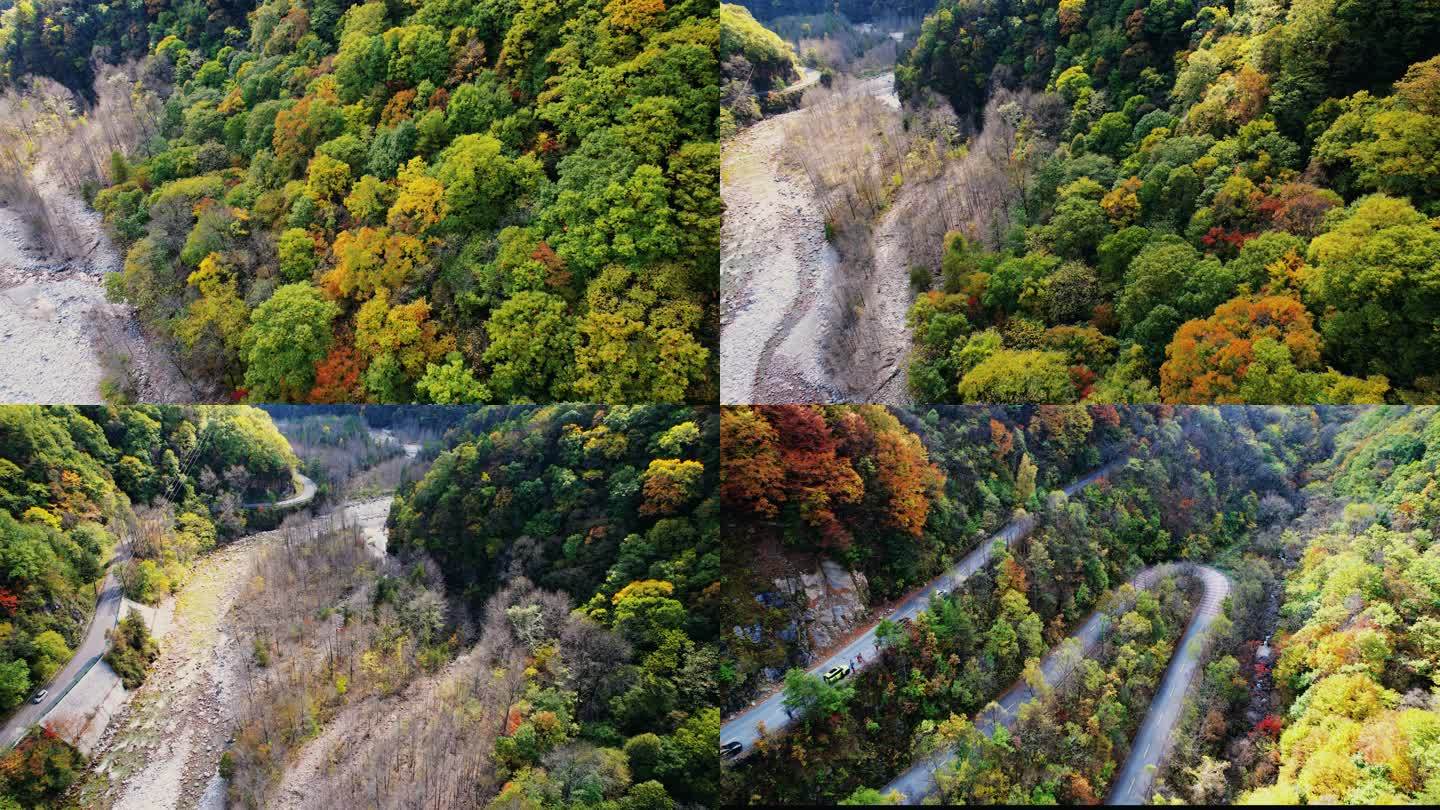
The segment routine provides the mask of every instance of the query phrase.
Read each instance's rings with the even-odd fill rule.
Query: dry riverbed
[[[843,308],[852,305],[835,297],[842,260],[826,236],[824,210],[809,179],[785,154],[786,133],[811,112],[804,108],[756,123],[723,145],[721,184],[726,209],[722,241],[722,401],[726,403],[816,401],[884,401],[899,404],[905,401],[905,363],[911,339],[904,320],[910,304],[907,254],[896,223],[900,212],[893,208],[875,228],[872,262],[860,287],[861,303],[847,341],[865,355],[849,358],[876,379],[855,386],[856,368],[834,369],[826,347],[840,325]],[[899,115],[892,74],[852,83],[848,92],[874,96]]]
[[[266,531],[246,537],[213,552],[199,564],[175,601],[173,624],[162,642],[162,651],[143,686],[129,695],[123,708],[116,713],[92,757],[93,773],[79,795],[81,806],[129,810],[196,808],[222,810],[225,806],[225,783],[218,775],[219,760],[236,726],[232,708],[241,704],[246,658],[250,653],[229,630],[227,617],[252,574],[256,553],[280,534]],[[373,553],[383,557],[391,495],[345,505],[345,521],[359,524]],[[303,795],[314,789],[303,777],[287,778],[287,786]]]
[[[201,398],[175,365],[171,357],[146,338],[130,307],[106,302],[103,285],[106,274],[120,270],[124,260],[105,232],[99,214],[51,181],[41,179],[37,186],[46,199],[51,218],[64,221],[67,245],[63,256],[53,252],[12,202],[0,199],[0,402],[71,403],[101,403],[106,379],[142,402],[187,402]]]

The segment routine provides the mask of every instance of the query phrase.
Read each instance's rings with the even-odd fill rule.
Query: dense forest
[[[943,98],[966,123],[1014,130],[1013,142],[996,157],[1000,181],[964,192],[1007,214],[995,228],[957,228],[946,237],[940,266],[920,269],[921,294],[909,314],[915,342],[909,378],[914,401],[1261,403],[1427,402],[1440,398],[1440,352],[1436,351],[1440,246],[1436,127],[1440,114],[1440,11],[1429,2],[1341,3],[1324,0],[1239,2],[1150,0],[940,1],[895,76],[901,96],[921,106]]]
[[[1222,716],[1209,738],[1219,745],[1248,693],[1232,683],[1253,645],[1283,552],[1274,538],[1300,508],[1312,465],[1325,459],[1349,410],[1079,406],[939,407],[919,417],[871,406],[725,408],[721,494],[726,504],[724,625],[746,630],[724,636],[724,706],[736,711],[767,687],[766,678],[815,659],[804,637],[812,615],[779,599],[777,576],[820,555],[866,575],[869,607],[882,617],[889,606],[987,538],[1017,507],[1035,516],[1035,527],[1023,540],[997,548],[989,563],[907,625],[880,621],[883,658],[838,690],[786,681],[786,694],[797,688],[820,689],[822,710],[807,712],[795,728],[761,742],[746,762],[724,772],[721,795],[736,803],[874,802],[884,797],[876,790],[931,751],[959,745],[968,752],[961,770],[941,774],[940,789],[951,802],[1088,803],[1105,794],[1189,615],[1190,588],[1184,580],[1137,592],[1124,583],[1144,566],[1172,560],[1196,560],[1222,566],[1236,583],[1196,700]],[[1096,609],[1115,611],[1115,631],[1064,692],[1042,695],[1042,707],[1024,711],[1013,734],[982,735],[969,720],[1017,679],[1032,680],[1028,668]],[[1066,497],[1055,489],[1112,456],[1124,460],[1103,485]]]
[[[480,798],[494,808],[539,805],[650,807],[714,805],[718,780],[716,680],[719,671],[717,601],[720,578],[718,524],[718,415],[675,406],[560,406],[481,411],[446,435],[452,447],[440,454],[422,480],[402,486],[391,514],[390,549],[403,560],[422,557],[433,562],[437,578],[482,628],[478,652],[502,671],[511,655],[530,663],[507,671],[524,678],[499,683],[486,670],[476,688],[500,697],[505,729],[480,756],[494,763],[481,774]],[[468,738],[485,740],[489,724],[470,724]]]
[[[1279,653],[1273,672],[1278,710],[1243,738],[1232,770],[1240,801],[1257,804],[1338,803],[1377,804],[1411,803],[1432,804],[1440,799],[1440,717],[1433,700],[1440,664],[1440,547],[1434,543],[1440,415],[1431,409],[1386,408],[1366,411],[1336,439],[1336,452],[1321,472],[1324,478],[1312,500],[1320,518],[1298,527],[1290,540],[1301,549],[1297,567],[1286,577]]]
[[[218,47],[224,39],[245,26],[246,15],[253,7],[253,1],[197,0],[160,0],[145,3],[130,1],[102,4],[81,0],[6,0],[0,6],[0,82],[10,84],[30,76],[44,76],[65,84],[78,93],[87,94],[93,90],[95,58],[108,63],[144,56],[153,42],[171,34],[203,47]],[[331,15],[337,12],[339,2],[328,0]]]
[[[174,340],[183,366],[216,389],[255,401],[367,402],[710,401],[716,396],[719,226],[716,5],[708,2],[398,2],[339,3],[334,0],[271,0],[249,8],[202,2],[91,4],[26,0],[0,16],[0,46],[12,79],[45,73],[79,85],[92,71],[116,79],[95,84],[96,143],[110,149],[114,132],[134,130],[137,138],[95,169],[103,186],[93,200],[126,253],[124,270],[111,277],[107,293],[136,307],[144,324]],[[116,75],[89,68],[90,46],[99,59],[136,58]]]

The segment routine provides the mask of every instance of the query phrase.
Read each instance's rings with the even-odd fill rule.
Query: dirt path
[[[0,402],[101,403],[104,379],[128,377],[121,385],[141,402],[189,402],[201,398],[168,355],[146,338],[130,307],[105,301],[104,275],[120,270],[124,260],[104,231],[101,216],[52,180],[41,178],[36,186],[47,201],[51,217],[63,220],[72,258],[52,254],[19,210],[8,204],[0,205]]]
[[[726,207],[722,247],[722,402],[858,401],[903,404],[907,401],[905,371],[911,337],[905,322],[911,298],[903,217],[908,206],[893,205],[876,225],[871,248],[874,254],[861,289],[861,300],[847,343],[858,346],[852,359],[873,382],[858,388],[840,381],[856,377],[855,369],[837,375],[825,357],[825,345],[839,325],[836,274],[841,272],[840,256],[826,238],[823,208],[807,178],[784,160],[785,130],[808,112],[805,108],[759,122],[724,145],[722,191]],[[853,92],[876,96],[897,113],[900,107],[891,72],[852,84]]]

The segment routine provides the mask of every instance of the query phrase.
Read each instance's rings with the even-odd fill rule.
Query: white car
[[[33,696],[32,701],[33,704],[39,704],[48,696],[48,690],[42,689]]]

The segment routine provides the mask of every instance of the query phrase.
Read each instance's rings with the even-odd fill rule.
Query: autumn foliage
[[[1237,298],[1218,307],[1211,318],[1190,321],[1182,325],[1167,350],[1168,360],[1161,368],[1161,393],[1166,400],[1184,404],[1212,402],[1234,402],[1251,364],[1255,361],[1255,343],[1265,338],[1284,345],[1297,369],[1311,369],[1320,363],[1320,338],[1310,314],[1299,300],[1281,295],[1253,299]]]
[[[839,548],[848,545],[854,528],[861,523],[859,504],[874,505],[882,527],[916,538],[920,537],[936,492],[944,481],[919,440],[882,406],[862,406],[854,408],[780,405],[730,408],[722,410],[722,497],[727,504],[758,517],[775,518],[789,509],[818,534],[821,543]]]

